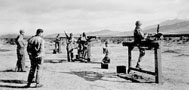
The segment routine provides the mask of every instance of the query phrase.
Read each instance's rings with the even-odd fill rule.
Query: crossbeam
[[[154,61],[155,68],[155,72],[148,71],[144,70],[141,70],[131,67],[132,52],[133,48],[137,46],[137,44],[133,42],[123,42],[122,44],[123,46],[127,46],[128,48],[128,71],[127,71],[128,73],[132,70],[148,74],[154,75],[155,77],[155,82],[158,83],[162,83],[162,79],[160,78],[162,78],[161,63],[161,47],[160,42],[154,41],[142,41],[140,44],[140,46],[148,48],[155,48],[151,50],[154,50],[155,60],[154,58],[155,62]]]
[[[157,73],[153,72],[140,69],[135,69],[137,68],[130,67],[130,70],[132,70],[145,73],[153,75],[157,75],[155,74]]]

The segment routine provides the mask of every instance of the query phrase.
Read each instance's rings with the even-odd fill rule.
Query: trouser
[[[59,49],[59,43],[57,42],[55,42],[55,47],[56,53]]]
[[[30,71],[28,77],[28,83],[32,83],[33,78],[35,77],[37,85],[39,83],[40,79],[41,70],[41,66],[43,62],[43,61],[42,57],[37,58],[35,57],[30,56],[31,64]],[[37,77],[34,76],[35,74],[36,76]]]
[[[137,66],[140,66],[140,63],[142,59],[145,54],[145,48],[138,46],[139,50],[139,54],[140,52],[139,57],[137,62]]]
[[[17,50],[17,60],[18,58],[16,65],[16,71],[25,71],[25,59],[24,48],[20,48],[18,49]]]
[[[73,51],[74,50],[69,50],[71,51],[68,51],[67,55],[68,53],[67,57],[68,55],[68,61],[72,61],[74,56]]]

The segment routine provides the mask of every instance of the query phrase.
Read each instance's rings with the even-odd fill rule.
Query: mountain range
[[[171,20],[167,20],[163,22],[160,23],[159,26],[160,24],[159,32],[165,34],[189,34],[189,20],[175,19]],[[105,30],[101,30],[92,32],[86,32],[87,35],[90,36],[108,37],[125,36],[131,36],[133,35],[133,31],[128,31],[124,32],[116,31],[107,29],[103,29]],[[143,32],[150,33],[156,33],[157,31],[157,26],[158,24],[154,25],[151,25],[144,28],[143,27]],[[8,35],[4,35],[0,36],[0,38],[8,38],[6,37],[12,38],[10,37],[14,38],[18,35],[16,34],[6,34]],[[58,33],[53,34],[47,35],[46,34],[45,38],[54,38],[56,37]],[[63,33],[59,33],[61,37],[65,37],[65,34]],[[74,34],[74,36],[78,37],[81,34]]]

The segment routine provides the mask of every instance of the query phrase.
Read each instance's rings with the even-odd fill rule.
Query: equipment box
[[[117,66],[117,73],[126,73],[126,66]]]
[[[104,69],[108,69],[108,64],[104,63],[101,63],[101,68]]]

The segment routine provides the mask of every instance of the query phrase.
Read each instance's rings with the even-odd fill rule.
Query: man
[[[65,33],[67,40],[67,48],[66,46],[67,52],[67,57],[69,62],[72,61],[73,61],[73,56],[74,58],[73,50],[77,47],[75,45],[76,41],[74,37],[73,39],[73,34],[71,32],[69,37],[66,33]]]
[[[88,43],[86,34],[85,33],[84,31],[83,33],[80,40],[81,47],[81,51],[83,59],[87,58],[85,57],[87,54],[87,47]]]
[[[32,37],[29,40],[28,38],[28,43],[27,50],[31,63],[30,71],[28,77],[28,83],[26,87],[30,87],[30,86],[33,81],[34,75],[36,75],[36,87],[40,87],[43,85],[39,83],[39,80],[40,76],[41,66],[43,62],[45,52],[44,49],[44,44],[45,42],[43,38],[42,39],[43,30],[41,29],[37,29],[36,34],[36,35]]]
[[[105,46],[103,48],[103,54],[105,54],[105,56],[102,61],[102,63],[110,63],[109,53],[108,46],[108,41],[105,41]]]
[[[145,40],[147,36],[147,33],[145,36],[144,33],[143,34],[142,29],[139,27],[143,24],[139,21],[136,21],[135,26],[136,24],[136,26],[134,30],[134,41],[136,45],[137,45],[139,49],[139,54],[140,52],[139,57],[137,63],[136,68],[141,69],[140,64],[140,63],[142,59],[145,54],[145,50],[142,46],[141,48],[141,44],[140,46],[141,42]]]
[[[59,50],[59,46],[60,36],[59,38],[60,34],[59,33],[56,37],[55,44],[55,51],[57,52]]]
[[[17,59],[16,70],[18,72],[26,72],[25,69],[25,51],[24,53],[25,48],[24,35],[24,31],[22,30],[20,30],[20,35],[18,35],[17,39],[16,37],[17,51],[17,57],[18,61]]]

